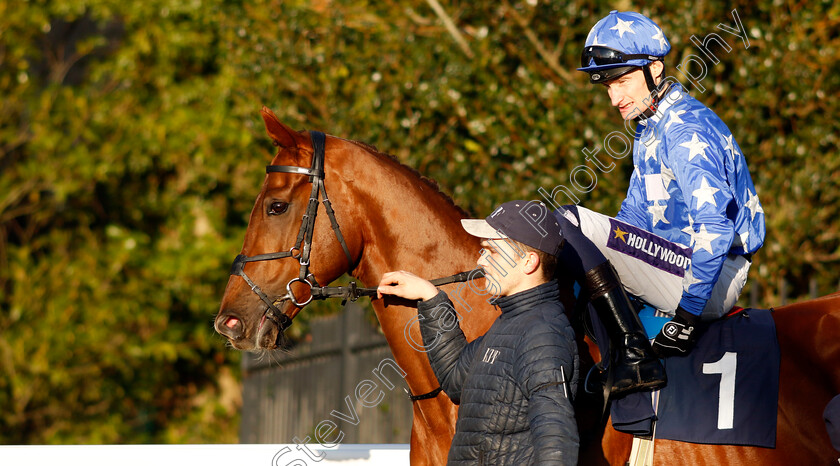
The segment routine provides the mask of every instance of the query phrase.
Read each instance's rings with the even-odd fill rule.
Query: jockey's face
[[[650,91],[647,86],[643,70],[640,68],[617,78],[603,83],[607,90],[612,105],[617,107],[623,119],[627,120],[632,119],[639,115],[649,108],[651,101]],[[661,62],[656,61],[649,66],[657,84],[661,79],[661,74],[664,68]]]

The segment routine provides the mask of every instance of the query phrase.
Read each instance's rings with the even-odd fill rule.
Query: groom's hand
[[[411,300],[427,300],[436,296],[439,291],[432,283],[409,272],[404,271],[386,272],[379,283],[377,290],[377,295],[379,299],[384,295],[391,295]]]

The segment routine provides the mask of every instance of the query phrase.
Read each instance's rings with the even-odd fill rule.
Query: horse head
[[[324,187],[325,169],[322,133],[320,155],[316,149],[317,144],[307,131],[297,132],[282,124],[271,110],[264,107],[261,112],[268,133],[278,150],[267,170],[264,182],[252,210],[242,250],[234,263],[215,323],[216,330],[230,340],[234,348],[242,350],[273,349],[284,345],[283,331],[311,297],[311,289],[319,283],[329,283],[352,267],[353,257],[358,257],[360,239],[352,232],[334,233],[330,223],[335,220]],[[341,153],[331,158],[330,174],[339,179]],[[336,183],[337,192],[342,193],[340,183]]]

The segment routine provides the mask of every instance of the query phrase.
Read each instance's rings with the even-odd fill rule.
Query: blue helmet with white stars
[[[646,80],[649,74],[648,65],[655,61],[662,61],[669,52],[671,47],[661,28],[649,18],[636,12],[620,12],[615,9],[593,26],[587,37],[581,58],[581,67],[577,70],[588,72],[592,83],[600,83],[614,79],[639,68],[646,69]],[[652,79],[650,79],[647,86],[652,87]]]

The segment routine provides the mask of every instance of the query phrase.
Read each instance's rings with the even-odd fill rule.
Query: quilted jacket
[[[519,293],[496,299],[495,303],[503,312],[485,335],[468,343],[459,326],[453,324],[458,317],[445,293],[441,292],[434,298],[418,304],[421,331],[429,359],[444,392],[455,402],[460,404],[455,433],[448,458],[449,465],[518,465],[537,464],[544,465],[577,464],[579,438],[572,403],[578,380],[579,361],[573,331],[559,301],[556,280]]]

